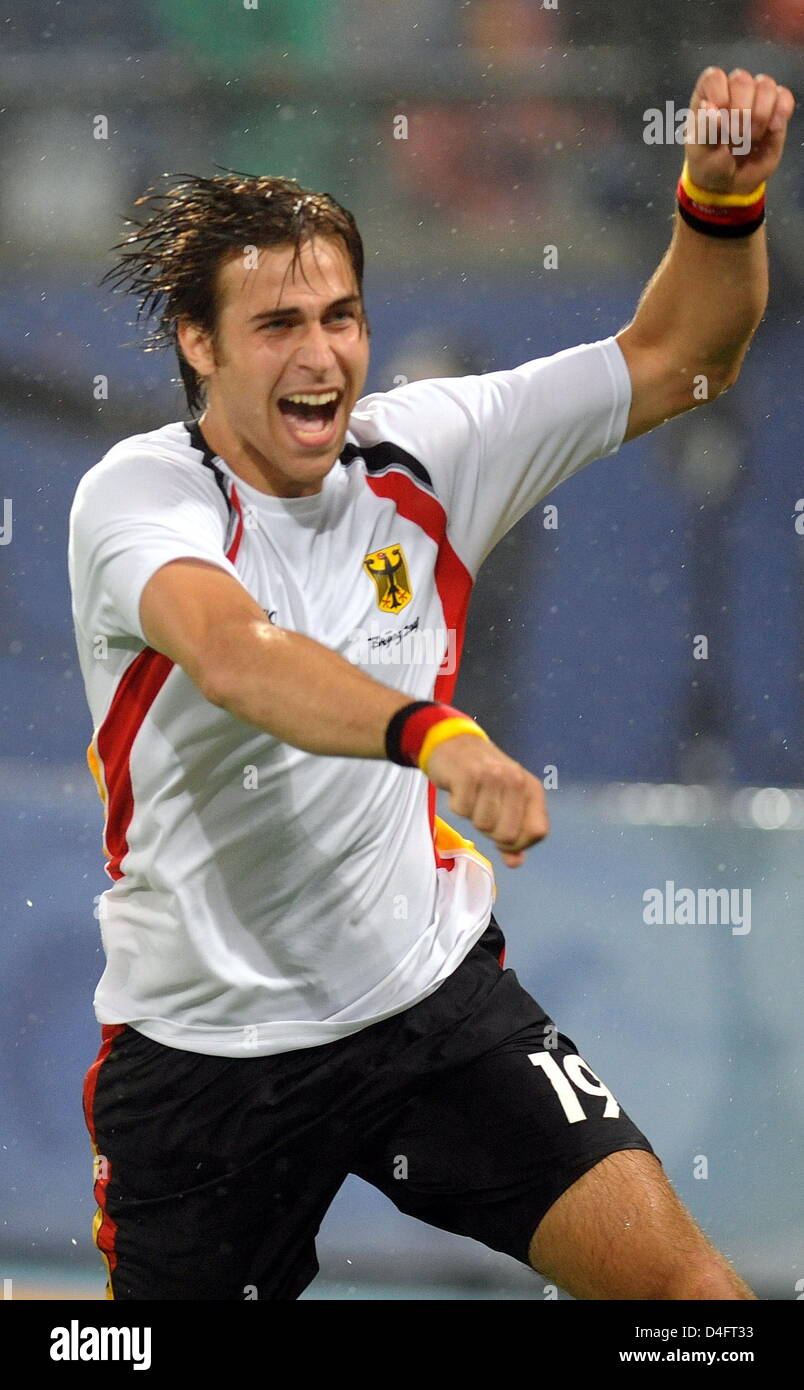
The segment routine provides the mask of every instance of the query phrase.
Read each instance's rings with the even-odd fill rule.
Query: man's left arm
[[[768,288],[767,253],[764,225],[744,236],[714,235],[693,228],[676,211],[673,237],[666,255],[642,295],[633,320],[616,337],[629,369],[633,396],[624,442],[718,395],[735,381],[751,339],[765,311]],[[711,66],[700,75],[690,104],[693,138],[685,146],[689,179],[708,201],[726,198],[737,208],[774,172],[780,160],[788,123],[796,105],[792,93],[769,77],[735,69],[730,74]],[[744,154],[731,153],[726,122],[733,111],[750,121],[751,148]],[[698,110],[726,112],[720,144],[697,140],[697,134],[708,135]]]

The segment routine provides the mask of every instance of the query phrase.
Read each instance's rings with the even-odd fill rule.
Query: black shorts
[[[348,1173],[356,1174],[384,1192],[398,1208],[434,1226],[475,1239],[528,1265],[530,1239],[548,1208],[581,1175],[609,1153],[625,1149],[654,1150],[550,1018],[503,965],[504,937],[492,916],[488,929],[455,972],[427,999],[401,1013],[332,1043],[277,1055],[240,1059],[195,1054],[156,1043],[127,1025],[105,1025],[100,1056],[87,1075],[84,1110],[95,1148],[96,1242],[108,1262],[108,1296],[118,1300],[289,1300],[297,1298],[319,1271],[314,1242],[322,1219]]]

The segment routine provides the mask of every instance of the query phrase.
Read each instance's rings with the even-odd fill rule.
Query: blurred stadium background
[[[675,5],[527,0],[262,0],[253,8],[238,0],[3,0],[0,77],[3,92],[0,209],[0,496],[13,502],[13,532],[0,551],[0,851],[3,867],[0,1265],[14,1298],[102,1297],[101,1263],[91,1244],[91,1157],[80,1108],[81,1081],[99,1046],[90,999],[102,965],[93,902],[103,888],[100,808],[82,757],[91,732],[73,645],[66,568],[66,520],[77,479],[119,438],[185,416],[172,361],[138,354],[131,309],[96,286],[136,198],[161,172],[214,172],[217,166],[290,175],[353,208],[367,244],[367,302],[374,332],[370,389],[389,389],[397,378],[502,368],[619,330],[667,245],[680,150],[643,143],[643,111],[670,101],[685,107],[698,71],[709,62],[767,72],[804,95],[804,11],[799,0],[676,0]],[[804,305],[804,118],[798,110],[770,199],[772,301],[738,383],[724,398],[597,463],[555,493],[557,530],[538,508],[497,547],[477,586],[457,700],[530,769],[556,768],[552,835],[516,874],[500,869],[497,914],[509,938],[509,961],[647,1133],[698,1220],[766,1299],[804,1298],[804,1022],[800,1005],[804,802],[804,501],[801,316]],[[544,1281],[505,1258],[402,1217],[378,1193],[350,1178],[320,1232],[321,1275],[306,1298],[541,1299]],[[646,926],[642,893],[671,879],[679,887],[752,890],[752,931],[739,936],[728,925]],[[693,660],[694,635],[709,636],[709,660]],[[545,246],[557,247],[558,267],[544,268]]]

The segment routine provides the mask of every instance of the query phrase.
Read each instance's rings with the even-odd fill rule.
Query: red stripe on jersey
[[[457,679],[473,582],[469,572],[454,550],[447,536],[447,518],[443,507],[434,497],[417,486],[407,474],[393,471],[381,476],[366,475],[366,482],[376,495],[394,501],[398,514],[419,526],[439,548],[435,569],[435,579],[447,630],[455,633],[455,670],[448,674],[439,674],[435,680],[433,698],[449,705]],[[429,782],[428,806],[431,834],[433,838],[437,788]],[[455,859],[444,860],[434,847],[437,866],[450,870],[454,867]]]
[[[435,571],[435,579],[447,629],[455,632],[455,672],[436,677],[433,698],[449,703],[456,683],[473,581],[467,569],[454,550],[447,536],[447,520],[445,511],[437,500],[417,486],[408,475],[398,472],[391,472],[379,477],[366,474],[366,481],[375,494],[393,501],[400,515],[418,525],[439,548]]]
[[[232,563],[236,560],[242,538],[244,527],[242,508],[235,484],[232,482],[230,493],[230,500],[238,519],[235,534],[232,542],[229,548],[226,552],[226,556]]]
[[[123,877],[120,864],[128,850],[127,834],[134,808],[130,771],[130,754],[136,736],[152,704],[174,664],[170,659],[147,647],[132,663],[122,678],[97,737],[96,746],[103,769],[108,798],[104,842],[110,857],[105,870],[115,881]],[[233,563],[237,557],[244,530],[243,512],[236,486],[231,484],[230,499],[237,517],[235,534],[226,556]]]
[[[96,1060],[87,1072],[83,1089],[83,1105],[85,1118],[96,1158],[100,1160],[97,1165],[94,1194],[98,1209],[93,1228],[93,1236],[98,1249],[106,1259],[109,1273],[113,1272],[117,1263],[117,1254],[115,1248],[117,1225],[107,1210],[107,1190],[111,1175],[111,1167],[107,1158],[98,1154],[94,1116],[94,1102],[100,1068],[107,1059],[114,1039],[123,1031],[125,1024],[101,1025],[102,1044]]]
[[[174,665],[171,659],[147,647],[135,659],[127,669],[118,686],[105,719],[98,732],[96,744],[103,769],[108,796],[106,812],[105,842],[110,858],[105,868],[110,877],[117,880],[122,877],[121,862],[128,850],[127,834],[134,808],[130,769],[130,756],[134,741],[153,702]]]

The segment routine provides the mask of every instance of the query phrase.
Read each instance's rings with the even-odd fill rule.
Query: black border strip
[[[202,454],[202,463],[212,471],[217,485],[226,503],[228,519],[227,528],[224,544],[224,550],[228,551],[232,536],[238,520],[237,512],[230,498],[226,484],[226,477],[223,472],[214,462],[214,455],[205,438],[197,420],[185,420],[184,425],[189,434],[192,446]]]
[[[363,457],[368,473],[379,473],[390,467],[396,467],[409,473],[430,489],[435,497],[435,489],[430,475],[421,462],[394,443],[382,441],[374,446],[363,447],[347,443],[340,456],[341,463],[348,467],[356,457]]]

